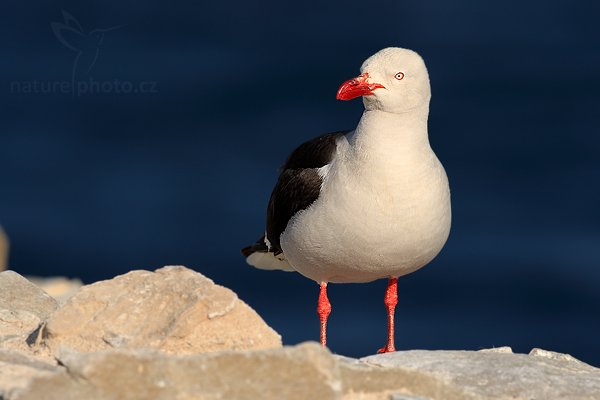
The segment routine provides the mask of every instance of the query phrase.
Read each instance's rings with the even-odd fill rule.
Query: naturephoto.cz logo
[[[10,93],[25,94],[69,94],[73,96],[79,96],[93,94],[140,94],[157,93],[157,83],[153,81],[135,81],[115,79],[109,80],[96,80],[90,74],[101,54],[101,48],[106,34],[111,34],[125,25],[120,25],[107,28],[94,29],[86,31],[78,21],[69,13],[63,10],[63,22],[50,22],[51,29],[57,39],[64,47],[70,51],[73,57],[73,62],[69,80],[55,80],[51,81],[37,80],[15,81],[10,82]]]

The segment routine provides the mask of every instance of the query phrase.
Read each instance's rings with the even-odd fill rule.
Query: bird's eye
[[[395,78],[398,80],[402,80],[404,78],[404,74],[403,72],[399,72],[395,74]]]

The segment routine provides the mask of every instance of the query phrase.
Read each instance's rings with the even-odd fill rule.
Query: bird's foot
[[[382,353],[396,352],[395,347],[393,344],[387,344],[387,345],[379,349],[377,353],[381,354]]]

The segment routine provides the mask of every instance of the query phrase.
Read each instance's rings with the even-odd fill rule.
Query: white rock
[[[22,276],[12,270],[0,272],[0,309],[27,311],[37,316],[44,321],[58,306],[57,302],[49,295]]]
[[[10,340],[17,339],[21,339],[25,334],[25,338],[37,329],[42,322],[38,316],[28,311],[16,309],[0,309],[0,343]]]
[[[535,357],[542,357],[556,360],[560,360],[572,362],[576,362],[580,363],[582,362],[568,354],[564,354],[551,351],[545,350],[538,348],[534,348],[530,351],[529,355]]]
[[[567,355],[534,348],[529,355],[514,354],[508,346],[478,351],[405,351],[371,356],[359,360],[333,355],[316,343],[280,348],[282,339],[230,290],[214,284],[210,279],[183,267],[165,267],[154,272],[136,271],[82,288],[58,310],[55,299],[13,271],[0,272],[0,400],[159,399],[196,399],[207,400],[236,399],[387,400],[560,399],[579,400],[600,398],[600,370]],[[5,350],[6,346],[22,351]]]
[[[484,349],[479,350],[479,352],[490,353],[499,353],[512,354],[513,352],[511,347],[507,346],[504,346],[500,347],[496,347],[492,348]]]
[[[57,302],[42,290],[17,273],[9,270],[0,273],[0,348],[16,349],[31,354],[38,354],[42,357],[48,357],[46,350],[42,348],[31,348],[41,335],[43,323],[57,307]]]
[[[66,375],[65,369],[60,367],[55,363],[48,363],[13,350],[0,349],[0,399],[11,399],[20,396],[22,392],[28,390],[36,378],[50,378],[58,374]]]
[[[47,337],[44,341],[52,350],[64,345],[83,352],[114,348],[143,348],[154,349],[174,354],[185,354],[232,349],[242,350],[281,347],[281,337],[273,330],[231,290],[214,284],[211,280],[196,272],[184,267],[164,267],[155,272],[145,271],[133,271],[110,280],[95,283],[83,287],[49,318],[47,326]]]
[[[9,400],[69,400],[92,399],[146,400],[196,399],[209,400],[233,399],[240,400],[270,399],[301,400],[309,399],[328,400],[341,399],[341,387],[338,368],[332,355],[315,343],[293,347],[256,351],[227,351],[186,356],[170,356],[163,353],[146,350],[119,349],[82,354],[69,350],[62,350],[58,356],[68,371],[69,380],[64,375],[56,374],[38,379]]]
[[[175,356],[156,351],[136,349],[113,349],[90,353],[82,353],[64,348],[56,355],[66,370],[53,369],[51,374],[18,384],[21,390],[7,400],[71,400],[88,398],[99,399],[199,399],[206,400],[229,399],[249,399],[390,400],[545,399],[597,399],[600,386],[600,370],[583,363],[551,358],[505,353],[487,353],[467,351],[409,351],[373,356],[358,360],[333,355],[315,343],[305,343],[297,346],[266,350],[226,351],[184,356]]]
[[[464,398],[483,399],[594,399],[600,394],[600,370],[580,361],[573,362],[572,357],[536,357],[520,354],[459,351],[431,351],[415,350],[365,357],[362,361],[372,365],[388,368],[394,368],[404,372],[419,372],[450,388],[459,390]]]

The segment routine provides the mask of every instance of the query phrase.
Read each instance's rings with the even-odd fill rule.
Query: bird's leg
[[[384,303],[387,309],[388,319],[388,333],[387,344],[382,348],[378,350],[378,353],[395,352],[394,337],[394,314],[397,303],[398,296],[397,291],[397,278],[390,278],[387,287],[384,299]]]
[[[327,296],[327,282],[322,282],[320,285],[320,291],[317,310],[319,316],[320,322],[320,341],[323,347],[327,346],[326,345],[326,332],[327,320],[329,315],[331,311],[331,305]]]

